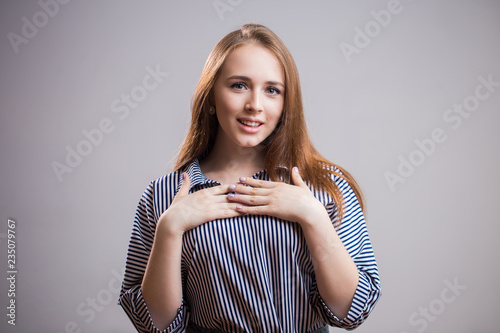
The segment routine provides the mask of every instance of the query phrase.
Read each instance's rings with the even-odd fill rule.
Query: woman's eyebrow
[[[252,81],[249,77],[242,75],[233,75],[229,77],[228,76],[227,80],[233,80],[233,79],[245,81]],[[285,87],[285,85],[279,81],[266,81],[265,83],[269,85],[280,85],[283,87]]]

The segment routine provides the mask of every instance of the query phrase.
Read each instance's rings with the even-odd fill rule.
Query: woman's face
[[[229,54],[222,67],[213,89],[217,119],[219,120],[218,139],[222,139],[241,147],[256,147],[270,135],[276,127],[280,118],[283,109],[285,88],[284,83],[284,74],[281,64],[274,54],[261,46],[249,44],[238,47]]]

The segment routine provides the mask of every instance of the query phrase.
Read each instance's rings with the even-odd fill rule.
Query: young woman
[[[248,24],[224,37],[214,48],[207,60],[192,101],[192,119],[188,134],[180,150],[175,171],[150,183],[139,202],[128,252],[125,275],[119,301],[139,332],[328,332],[327,325],[351,329],[361,324],[372,310],[380,294],[380,280],[362,210],[361,191],[349,173],[322,157],[311,144],[306,131],[298,73],[291,55],[280,39],[265,26]]]

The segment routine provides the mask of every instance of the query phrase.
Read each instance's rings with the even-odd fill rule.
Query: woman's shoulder
[[[185,165],[158,178],[151,181],[148,188],[155,191],[160,191],[164,194],[169,193],[175,194],[178,190],[182,182],[182,175],[185,171],[192,178],[198,176],[201,172],[198,160],[196,159]]]
[[[351,174],[347,170],[340,166],[336,164],[329,161],[322,161],[321,163],[323,168],[326,170],[329,176],[335,184],[338,189],[342,194],[343,197],[351,197],[353,193],[353,187],[358,186]]]
[[[328,161],[329,162],[320,162],[321,165],[323,169],[327,170],[328,173],[333,180],[333,181],[337,183],[340,181],[344,180],[344,169],[343,169],[339,166],[333,163]]]
[[[322,167],[327,170],[333,172],[341,173],[341,168],[337,165],[331,162],[320,162]]]
[[[181,177],[181,170],[175,170],[155,179],[151,180],[147,186],[145,190],[144,195],[157,197],[160,196],[166,196],[175,195],[178,189]]]
[[[151,183],[156,184],[166,183],[177,182],[180,180],[182,172],[181,170],[175,170],[170,172],[169,172],[162,176],[151,181]]]

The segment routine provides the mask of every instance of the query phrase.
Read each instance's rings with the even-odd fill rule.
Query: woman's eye
[[[277,95],[281,93],[279,89],[273,87],[269,87],[268,89],[267,87],[267,93],[271,94],[272,95]]]
[[[245,89],[245,87],[244,83],[237,82],[239,83],[235,83],[231,85],[231,88],[233,88],[237,90],[241,90]]]

